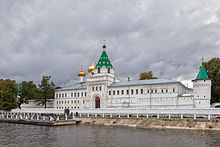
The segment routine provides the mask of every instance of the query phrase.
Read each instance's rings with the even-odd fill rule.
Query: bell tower
[[[94,67],[94,73],[92,67],[88,67],[90,68],[88,69],[90,73],[88,77],[87,75],[87,83],[86,81],[87,86],[87,90],[88,96],[90,103],[90,108],[107,108],[108,106],[108,85],[109,85],[114,82],[115,82],[114,69],[109,58],[108,57],[106,50],[106,45],[104,40],[104,43],[103,48],[101,56],[98,61]]]

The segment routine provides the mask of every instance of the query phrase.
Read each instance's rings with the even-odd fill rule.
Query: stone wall
[[[76,118],[74,119],[78,120],[82,122],[79,124],[88,125],[92,125],[111,126],[116,126],[129,127],[144,128],[148,128],[167,129],[177,129],[196,130],[216,130],[220,131],[220,121],[218,120],[202,120],[184,119],[182,120],[178,119],[174,119],[170,120],[166,119],[138,119],[132,118],[126,119],[128,118]]]

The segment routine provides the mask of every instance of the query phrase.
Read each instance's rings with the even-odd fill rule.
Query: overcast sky
[[[53,80],[57,85],[64,86],[73,84],[77,78],[77,74],[80,70],[82,64],[85,72],[92,63],[93,56],[96,63],[99,58],[102,51],[103,40],[106,40],[107,52],[115,69],[116,76],[121,80],[125,80],[129,75],[133,80],[138,79],[139,73],[152,70],[154,75],[160,78],[187,81],[194,79],[198,73],[198,69],[201,64],[200,56],[204,56],[206,61],[214,57],[220,57],[220,0],[112,0],[9,0],[0,0],[0,78],[7,78],[14,79],[20,82],[24,80],[32,80],[38,84],[42,78],[42,75],[51,75]]]

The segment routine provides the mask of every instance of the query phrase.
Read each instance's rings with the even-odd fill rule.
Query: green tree
[[[5,80],[1,79],[0,80],[0,110],[10,110],[16,108],[17,106],[16,97],[17,99],[17,86],[16,81],[8,79]]]
[[[21,94],[17,94],[21,96],[18,99],[18,106],[20,110],[21,108],[21,104],[26,103],[28,103],[28,100],[32,99],[36,99],[38,95],[38,92],[36,84],[33,83],[33,81],[28,81],[30,82],[24,81],[22,81],[20,91]]]
[[[153,77],[153,75],[152,71],[150,71],[148,72],[140,73],[139,78],[139,80],[145,80],[148,79],[146,80],[151,79],[159,79],[157,77]]]
[[[36,101],[37,101],[39,105],[44,105],[46,110],[46,107],[47,109],[46,103],[48,99],[53,99],[54,97],[55,85],[51,80],[50,82],[51,77],[49,76],[43,76],[43,77],[40,84],[39,85],[38,91],[39,95],[37,96]]]
[[[211,103],[220,102],[220,58],[213,58],[207,62],[203,62],[205,63],[203,64],[205,68],[210,79],[212,79],[211,96]]]

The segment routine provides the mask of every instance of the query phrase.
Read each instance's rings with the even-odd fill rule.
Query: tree
[[[16,81],[8,79],[5,80],[1,79],[0,80],[0,110],[10,110],[16,108],[17,106],[16,97],[17,99],[17,86]]]
[[[210,79],[212,79],[211,96],[211,103],[220,102],[220,58],[213,58],[207,62],[203,62],[205,63],[203,64],[205,68]]]
[[[43,77],[40,84],[39,83],[39,87],[38,91],[39,95],[37,96],[36,101],[37,101],[39,105],[43,105],[45,106],[45,110],[47,106],[46,105],[46,104],[48,100],[48,99],[52,99],[54,98],[55,84],[52,82],[50,82],[51,77],[49,76],[43,76]]]
[[[18,102],[18,106],[20,110],[21,108],[21,104],[26,103],[28,103],[28,100],[32,99],[36,99],[38,95],[37,87],[36,84],[33,83],[33,81],[28,81],[30,82],[24,81],[23,80],[21,84],[19,84],[20,88],[20,91],[18,87],[18,96],[19,94]]]
[[[140,73],[139,78],[139,80],[145,80],[148,79],[146,80],[151,79],[159,79],[157,77],[153,77],[153,75],[152,71],[150,71],[148,72]]]

